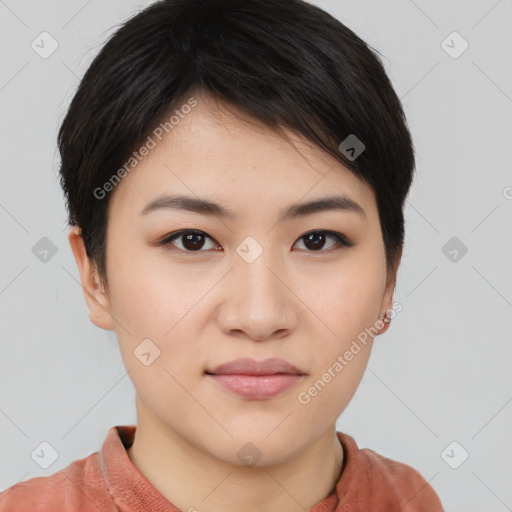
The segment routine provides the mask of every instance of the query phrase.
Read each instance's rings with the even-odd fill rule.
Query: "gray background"
[[[512,511],[511,440],[512,409],[511,344],[512,282],[512,145],[511,0],[439,1],[324,0],[315,2],[346,24],[385,57],[384,63],[405,108],[417,151],[417,175],[406,205],[407,236],[395,299],[404,305],[385,334],[377,338],[367,371],[353,401],[338,421],[338,429],[355,436],[358,444],[416,467],[438,492],[447,511]],[[0,221],[2,244],[0,275],[1,352],[0,363],[0,489],[37,476],[50,474],[99,449],[110,426],[136,423],[133,387],[124,369],[114,335],[91,325],[67,237],[64,203],[57,176],[59,160],[55,142],[58,125],[85,69],[115,26],[151,2],[82,0],[60,1],[0,0],[0,139],[2,147]],[[30,47],[43,31],[48,31],[60,46],[45,60]],[[58,452],[58,458],[45,470],[30,455],[45,440]],[[58,249],[43,262],[31,249],[46,236]],[[455,59],[463,44],[452,37],[441,43],[455,30],[469,43],[469,48]]]

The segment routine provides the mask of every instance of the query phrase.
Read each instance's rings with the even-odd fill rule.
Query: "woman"
[[[400,305],[392,302],[404,237],[403,205],[413,178],[414,151],[402,108],[378,57],[353,32],[324,11],[301,0],[166,0],[154,3],[118,29],[88,68],[60,129],[61,179],[69,213],[69,239],[79,270],[91,321],[98,327],[116,332],[123,360],[137,393],[137,424],[111,427],[101,450],[48,477],[39,477],[17,484],[0,494],[0,510],[212,511],[443,511],[438,496],[415,469],[366,449],[361,451],[352,437],[336,431],[336,421],[353,396],[365,370],[375,336],[385,331]]]

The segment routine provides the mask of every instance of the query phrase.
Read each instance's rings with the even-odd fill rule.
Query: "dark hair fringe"
[[[156,126],[189,95],[195,92],[205,93],[275,130],[288,128],[318,145],[375,190],[390,278],[395,273],[404,240],[403,205],[412,182],[415,163],[414,149],[402,107],[377,52],[339,21],[323,10],[302,0],[161,0],[151,5],[127,21],[111,36],[85,73],[58,133],[61,184],[65,193],[69,224],[80,226],[88,254],[106,283],[105,242],[109,200],[97,200],[93,192],[111,177]],[[365,144],[365,150],[356,160],[350,161],[339,148],[339,144],[352,133]]]

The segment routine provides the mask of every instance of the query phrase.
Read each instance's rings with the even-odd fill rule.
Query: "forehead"
[[[173,118],[173,124],[161,125],[159,131],[150,134],[152,148],[138,162],[134,169],[125,175],[115,189],[111,201],[110,208],[139,208],[139,212],[151,200],[165,193],[179,193],[195,196],[215,198],[217,202],[238,204],[241,209],[250,204],[265,205],[266,209],[302,200],[310,200],[336,192],[347,196],[363,206],[365,210],[375,208],[375,196],[372,188],[358,178],[338,161],[320,148],[291,130],[285,129],[288,140],[274,130],[222,103],[213,103],[206,97],[197,98],[194,108],[178,110]]]

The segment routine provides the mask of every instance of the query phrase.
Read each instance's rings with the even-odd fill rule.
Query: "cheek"
[[[353,344],[344,340],[339,341],[340,350],[327,350],[323,348],[323,360],[299,390],[296,398],[300,423],[309,423],[312,430],[321,428],[319,424],[326,425],[335,423],[350,402],[359,385],[366,368],[370,354],[371,342],[364,344],[357,342]]]
[[[128,330],[133,336],[137,336],[161,338],[177,321],[184,313],[188,302],[187,295],[190,291],[183,278],[179,273],[157,261],[152,254],[159,252],[159,248],[140,247],[141,241],[132,244],[126,243],[122,246],[113,244],[108,267],[109,282],[112,294],[112,310],[115,317],[119,318],[120,322],[125,322]]]
[[[314,386],[311,392],[318,407],[324,407],[339,411],[347,405],[358,386],[366,368],[375,334],[375,328],[385,285],[385,267],[374,257],[366,257],[362,254],[352,260],[337,272],[332,273],[329,280],[325,280],[315,298],[317,309],[312,307],[323,323],[321,336],[314,336],[315,342],[314,352],[316,360],[314,371],[309,384]]]
[[[152,263],[150,259],[132,253],[130,256],[120,254],[116,265],[108,271],[112,297],[112,314],[118,323],[116,331],[126,368],[138,368],[141,363],[134,358],[134,351],[139,351],[139,345],[148,339],[156,346],[155,352],[160,352],[154,363],[155,367],[166,367],[169,371],[180,373],[189,368],[194,360],[197,366],[198,345],[205,320],[203,307],[208,303],[203,300],[216,280],[203,275],[191,277],[190,273],[178,271],[179,267]],[[151,344],[146,342],[150,349]]]
[[[374,260],[366,261],[362,255],[358,262],[354,257],[354,261],[339,270],[331,273],[329,279],[324,281],[320,290],[315,296],[316,304],[315,311],[329,328],[326,332],[326,336],[331,336],[337,349],[341,349],[367,327],[373,325],[377,320],[385,286],[385,268]]]

